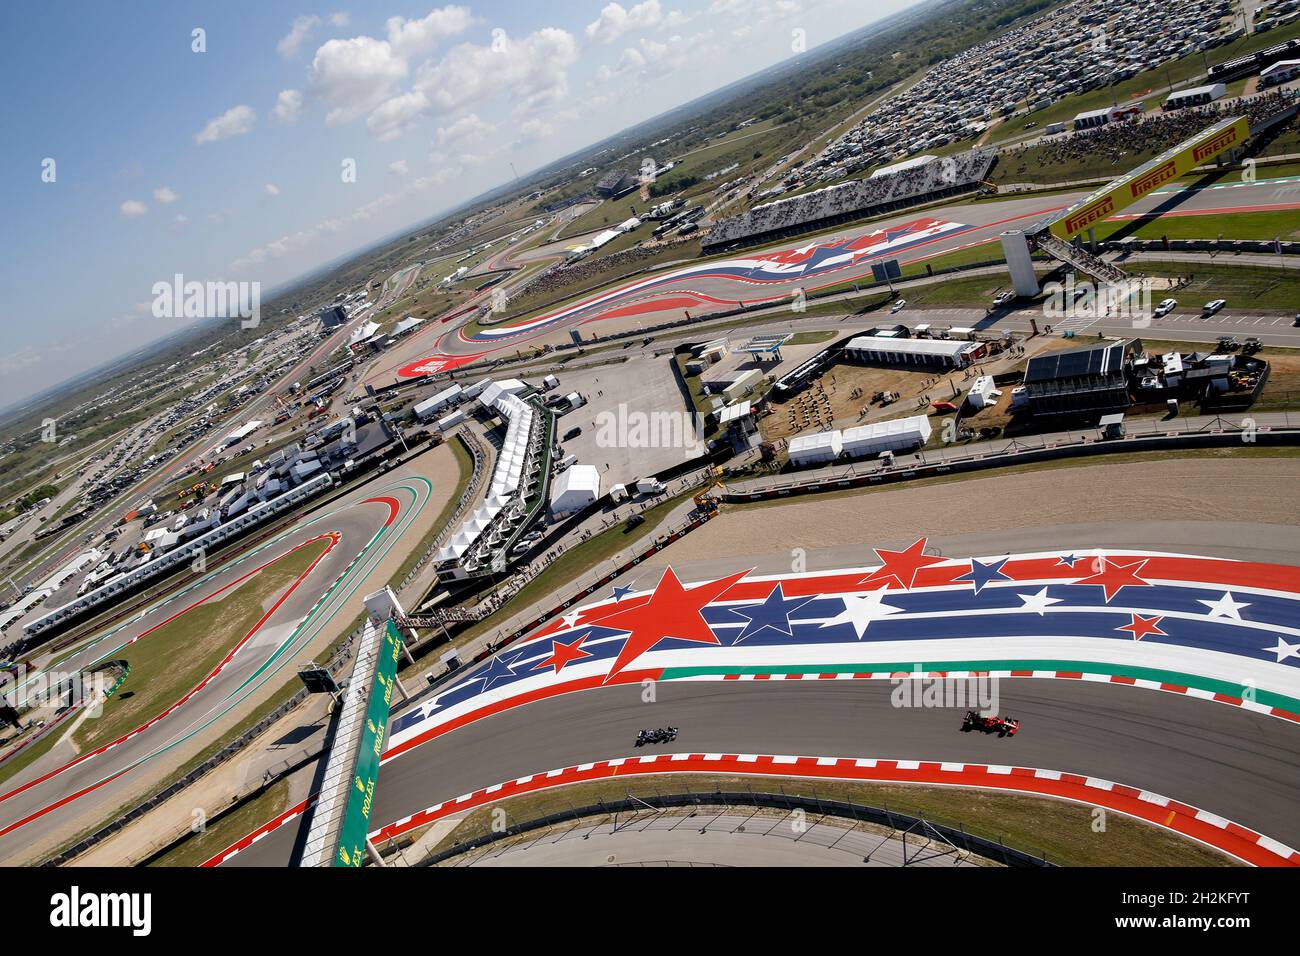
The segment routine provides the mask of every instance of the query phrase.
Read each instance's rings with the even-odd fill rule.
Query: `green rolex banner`
[[[387,724],[402,645],[402,637],[391,619],[387,624],[377,663],[352,785],[348,796],[335,864],[344,867],[360,867],[364,861],[370,816],[373,806],[381,754],[384,746]]]

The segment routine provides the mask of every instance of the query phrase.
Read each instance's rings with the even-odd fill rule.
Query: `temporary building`
[[[913,416],[906,418],[871,423],[847,429],[842,433],[842,445],[844,453],[850,457],[859,458],[878,454],[884,451],[894,451],[912,449],[922,446],[928,441],[932,432],[931,424],[926,416]]]
[[[459,384],[453,384],[415,406],[413,410],[417,418],[422,421],[427,421],[460,397],[464,391]]]
[[[598,469],[593,465],[580,465],[572,465],[558,477],[554,484],[550,504],[551,514],[562,515],[577,512],[597,500],[600,494],[600,478]]]
[[[526,384],[516,378],[491,382],[479,395],[479,401],[486,409],[495,407],[498,399],[503,395],[514,395],[526,389]]]
[[[789,441],[788,451],[791,464],[800,467],[831,462],[838,458],[843,450],[842,433],[838,430],[798,436]]]
[[[996,400],[992,395],[996,391],[993,376],[980,376],[975,379],[967,395],[967,401],[973,409],[980,410],[990,404],[995,404]]]

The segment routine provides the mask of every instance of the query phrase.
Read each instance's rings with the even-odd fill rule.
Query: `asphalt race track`
[[[286,682],[302,659],[302,653],[355,597],[355,592],[429,500],[430,488],[426,479],[414,477],[372,482],[177,594],[135,616],[51,667],[70,672],[112,658],[131,658],[130,643],[165,621],[219,594],[244,577],[254,581],[256,569],[325,534],[337,542],[275,607],[270,604],[282,595],[267,596],[268,615],[233,656],[182,702],[158,701],[155,713],[167,712],[111,746],[77,756],[64,740],[0,786],[0,860],[12,860],[48,835],[64,839],[103,820],[104,814],[139,792],[137,778],[165,753],[170,768],[211,737],[210,725],[231,726],[244,702]]]
[[[959,732],[960,712],[946,709],[895,709],[887,682],[860,681],[793,683],[714,682],[660,683],[656,705],[643,704],[639,685],[618,686],[541,701],[456,730],[383,764],[372,823],[377,828],[446,799],[525,774],[632,754],[638,729],[669,724],[680,727],[679,741],[663,749],[675,752],[767,753],[1011,764],[1086,774],[1172,796],[1294,845],[1300,838],[1300,821],[1293,812],[1300,799],[1300,737],[1288,722],[1217,704],[1133,687],[1061,681],[1020,679],[1002,681],[1000,712],[1023,721],[1019,735],[1003,739]],[[234,856],[227,865],[283,866],[290,862],[302,817]]]
[[[593,322],[634,319],[646,326],[745,304],[789,298],[798,288],[808,293],[871,276],[871,263],[893,257],[908,265],[994,239],[1006,229],[1025,227],[1087,194],[1076,192],[947,206],[901,214],[882,221],[791,241],[788,247],[774,251],[739,251],[723,261],[707,261],[624,282],[618,287],[556,309],[535,318],[492,327],[467,336],[461,328],[432,323],[366,372],[364,381],[377,382],[449,370],[503,348],[515,349],[575,326]],[[1127,220],[1155,212],[1165,217],[1300,209],[1300,186],[1293,177],[1203,188],[1161,190],[1132,205],[1121,218]]]

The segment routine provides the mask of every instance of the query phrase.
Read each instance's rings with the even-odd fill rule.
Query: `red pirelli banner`
[[[1050,231],[1060,238],[1069,239],[1113,215],[1162,186],[1187,174],[1195,168],[1244,143],[1249,136],[1249,126],[1244,116],[1220,122],[1141,167],[1132,174],[1118,180],[1066,210],[1051,224]]]

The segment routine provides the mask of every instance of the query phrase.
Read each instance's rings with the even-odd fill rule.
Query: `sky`
[[[331,0],[324,6],[275,0],[194,3],[52,0],[10,5],[0,46],[4,96],[0,142],[0,208],[6,237],[0,262],[5,346],[0,352],[0,408],[178,330],[187,319],[156,316],[154,285],[181,274],[187,282],[259,282],[263,292],[510,180],[589,144],[797,54],[796,31],[808,50],[909,6],[916,0],[654,0],[640,2],[483,0],[441,5],[415,0]]]

